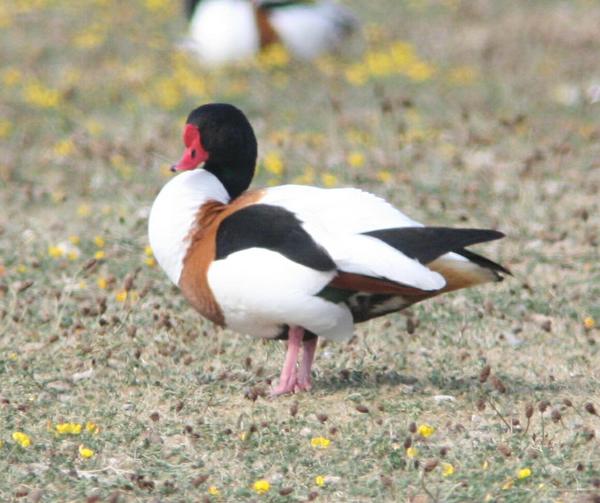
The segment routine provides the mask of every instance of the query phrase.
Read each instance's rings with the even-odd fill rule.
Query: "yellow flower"
[[[99,250],[95,252],[94,257],[97,260],[101,260],[105,259],[106,255],[105,251],[101,250]]]
[[[389,54],[382,52],[372,52],[367,54],[365,62],[370,73],[376,77],[380,77],[388,75],[392,73],[394,69],[394,63],[393,59]]]
[[[163,11],[168,12],[171,6],[171,2],[166,0],[145,0],[145,5],[148,10],[153,11]]]
[[[16,269],[18,273],[23,273],[27,272],[28,268],[23,264],[19,264]]]
[[[144,263],[149,267],[155,267],[156,263],[155,259],[152,257],[147,257],[144,259]]]
[[[356,63],[351,65],[346,69],[345,74],[346,80],[351,84],[355,86],[361,86],[365,85],[368,80],[368,69],[364,64],[360,63]]]
[[[530,468],[526,467],[519,470],[518,470],[517,474],[517,478],[521,480],[529,477],[532,475],[532,471]]]
[[[92,449],[86,447],[82,444],[80,444],[78,450],[81,457],[85,459],[91,458],[95,453]]]
[[[62,157],[66,157],[72,154],[75,150],[75,145],[71,139],[64,139],[55,144],[53,148],[53,152],[58,156]]]
[[[485,460],[482,465],[482,470],[487,471],[489,468],[489,464],[488,460]]]
[[[418,61],[409,66],[406,71],[406,75],[411,79],[418,82],[426,81],[432,77],[435,71],[433,66],[423,61]]]
[[[80,243],[80,239],[79,237],[75,235],[70,235],[68,239],[73,245],[77,245]]]
[[[103,131],[103,127],[101,123],[96,120],[92,118],[93,119],[88,119],[85,123],[84,121],[84,126],[88,133],[92,136],[97,136]]]
[[[267,480],[263,479],[261,479],[254,482],[253,487],[254,491],[258,493],[259,494],[263,494],[267,493],[270,489],[270,484]]]
[[[144,254],[149,257],[152,257],[153,255],[153,251],[151,247],[152,246],[147,245],[144,249]]]
[[[95,423],[91,421],[87,421],[85,427],[86,431],[90,433],[95,434],[99,432],[99,428],[96,423]]]
[[[281,158],[278,153],[274,152],[269,152],[265,157],[264,162],[264,166],[266,170],[275,175],[278,176],[282,175],[283,171],[283,162]]]
[[[310,442],[312,447],[315,448],[325,449],[328,448],[331,442],[330,440],[324,437],[313,437]]]
[[[590,330],[594,328],[596,326],[596,322],[594,318],[590,316],[589,316],[585,318],[583,322],[585,329]]]
[[[91,27],[87,26],[85,30],[84,30],[75,36],[73,40],[73,45],[78,48],[83,49],[92,49],[97,47],[101,45],[104,41],[106,36],[103,29],[99,25],[95,25]]]
[[[219,489],[215,486],[209,486],[208,489],[208,493],[213,496],[216,496],[220,494],[220,493]]]
[[[103,237],[98,235],[94,237],[94,241],[95,245],[99,248],[103,248],[105,245],[105,241]]]
[[[124,302],[127,300],[128,292],[124,290],[120,291],[115,294],[115,299],[119,302]]]
[[[443,462],[441,465],[442,471],[442,475],[445,477],[453,475],[455,471],[454,467],[452,464]]]
[[[418,449],[414,447],[410,447],[406,449],[406,454],[408,458],[412,459],[418,456]]]
[[[31,445],[31,441],[30,437],[26,434],[22,432],[18,431],[12,433],[12,439],[24,448],[26,448],[30,446]]]
[[[350,153],[347,157],[347,161],[350,166],[354,168],[359,168],[363,166],[365,162],[365,158],[363,154],[361,152],[355,151]]]
[[[79,251],[76,249],[71,249],[67,254],[67,258],[72,261],[77,260],[75,259],[79,258]]]
[[[397,71],[404,71],[409,64],[413,63],[416,59],[414,48],[411,44],[403,41],[398,41],[393,43],[389,50],[389,52],[394,63],[394,65]]]
[[[0,120],[0,138],[3,138],[9,135],[12,129],[12,125],[9,121],[5,120]]]
[[[24,91],[24,98],[27,103],[33,106],[41,108],[56,108],[60,102],[60,95],[58,91],[44,87],[41,83],[34,82],[25,86]]]
[[[59,423],[55,425],[55,429],[57,434],[64,434],[79,435],[82,429],[82,425],[79,423],[68,422],[66,423]]]
[[[22,75],[21,71],[15,68],[7,68],[2,74],[2,82],[8,87],[12,87],[18,84],[22,79]]]
[[[325,477],[319,475],[315,477],[315,484],[320,487],[324,486],[326,482]]]
[[[428,424],[424,423],[419,426],[417,431],[420,436],[424,438],[427,438],[434,434],[435,430],[435,428]]]
[[[449,72],[448,77],[448,81],[452,84],[460,86],[467,86],[472,84],[476,81],[477,77],[477,73],[476,69],[470,66],[464,66],[456,67]]]
[[[48,255],[52,258],[59,258],[63,256],[64,252],[64,251],[61,247],[52,245],[48,247]]]
[[[157,104],[164,109],[172,110],[180,104],[183,98],[182,92],[179,83],[171,77],[164,77],[156,81],[153,89]]]
[[[392,178],[392,173],[388,170],[379,170],[376,176],[378,180],[384,183],[385,183],[389,182]]]
[[[322,183],[327,187],[334,187],[337,183],[337,176],[331,173],[323,173],[321,177]]]
[[[97,286],[101,289],[106,289],[108,285],[107,279],[103,277],[99,277],[97,280]]]
[[[266,68],[281,67],[285,66],[290,62],[290,57],[285,47],[281,44],[271,44],[262,51],[261,52],[258,57],[258,64]]]
[[[77,212],[78,216],[83,217],[88,217],[91,213],[91,209],[90,205],[86,204],[82,204],[77,208]]]

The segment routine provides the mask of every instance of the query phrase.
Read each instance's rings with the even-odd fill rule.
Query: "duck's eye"
[[[193,160],[196,156],[196,151],[194,148],[191,152],[191,157]]]

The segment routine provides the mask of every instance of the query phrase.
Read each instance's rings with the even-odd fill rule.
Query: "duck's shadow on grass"
[[[404,387],[412,393],[423,392],[429,394],[452,395],[479,392],[485,389],[492,389],[491,385],[479,382],[478,376],[466,377],[445,376],[438,372],[432,372],[427,376],[419,378],[413,375],[392,370],[374,372],[361,370],[343,370],[336,373],[327,372],[313,379],[313,391],[333,392],[348,389],[361,390],[375,390],[382,387]],[[515,376],[514,377],[503,375],[500,380],[506,389],[505,393],[512,396],[534,395],[539,393],[567,391],[581,388],[581,382],[565,382],[558,381],[550,382],[527,382]]]

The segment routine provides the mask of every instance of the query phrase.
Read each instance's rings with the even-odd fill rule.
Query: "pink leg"
[[[303,356],[296,387],[296,390],[306,391],[310,390],[312,385],[311,370],[316,350],[318,340],[316,337],[303,343]]]
[[[285,360],[280,377],[279,384],[271,390],[271,396],[276,396],[282,394],[293,392],[297,384],[296,365],[300,347],[304,334],[304,329],[300,327],[290,327],[288,334],[288,346]]]

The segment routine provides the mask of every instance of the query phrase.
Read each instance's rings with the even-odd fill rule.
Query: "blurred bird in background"
[[[274,44],[282,44],[294,57],[304,60],[310,60],[328,52],[339,51],[350,36],[358,30],[359,24],[354,15],[346,8],[336,3],[326,0],[185,0],[185,12],[189,20],[189,35],[183,46],[198,55],[202,64],[213,66],[219,66],[246,60],[255,56],[262,50]]]

